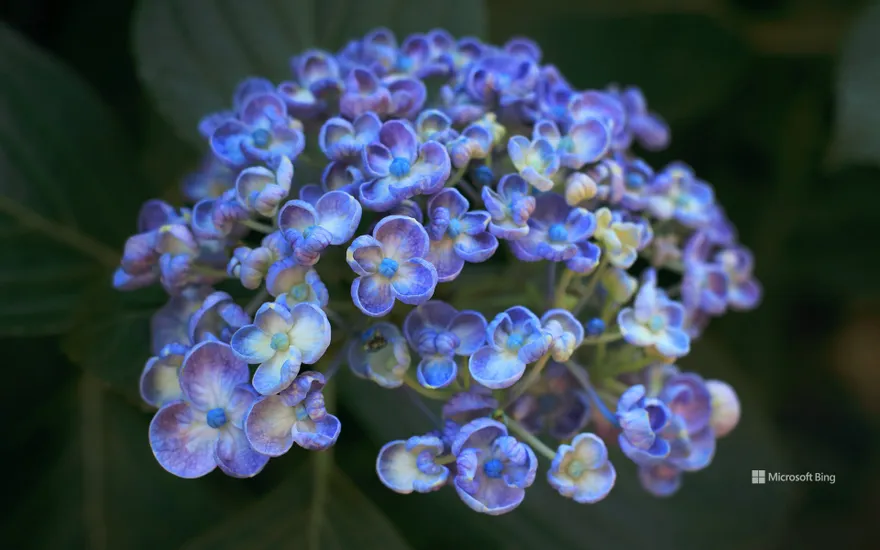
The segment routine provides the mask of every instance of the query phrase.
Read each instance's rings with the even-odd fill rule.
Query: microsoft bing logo
[[[752,470],[752,484],[766,484],[766,470]]]

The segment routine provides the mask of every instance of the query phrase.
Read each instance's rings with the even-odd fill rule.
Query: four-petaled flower
[[[280,95],[273,93],[257,93],[248,96],[237,118],[228,119],[217,127],[213,132],[210,139],[211,148],[218,158],[233,167],[241,167],[249,162],[278,163],[283,156],[294,160],[304,149],[305,141],[299,121],[288,116],[286,104]]]
[[[325,450],[336,442],[341,430],[341,425],[339,419],[326,411],[322,389],[325,383],[325,378],[320,372],[306,371],[299,374],[292,384],[278,394],[258,398],[248,412],[244,421],[244,429],[248,440],[255,450],[272,458],[288,452],[294,443],[305,449],[312,450]]]
[[[180,384],[183,399],[166,404],[158,411],[150,423],[149,436],[151,448],[160,465],[174,475],[184,478],[196,478],[206,475],[217,467],[228,475],[236,477],[252,477],[261,471],[269,457],[253,450],[246,437],[243,428],[243,417],[256,398],[256,394],[248,384],[249,374],[247,364],[236,356],[228,345],[220,342],[208,341],[197,345],[186,355],[180,373]]]
[[[634,264],[638,256],[638,252],[642,239],[642,227],[635,223],[615,220],[612,212],[607,208],[603,207],[596,212],[595,217],[596,224],[594,234],[596,239],[601,242],[610,264],[616,267],[627,269]]]
[[[301,200],[291,200],[284,205],[278,215],[278,227],[284,232],[284,236],[292,244],[294,256],[301,265],[311,266],[318,262],[321,252],[331,245],[340,245],[351,239],[361,219],[362,211],[360,203],[351,195],[342,191],[331,191],[324,195],[313,205]]]
[[[300,265],[292,258],[286,258],[275,263],[270,267],[266,276],[266,288],[270,295],[274,297],[276,302],[290,309],[300,303],[310,303],[323,307],[327,305],[329,298],[328,290],[321,280],[317,272],[312,267]]]
[[[530,195],[528,183],[520,176],[516,174],[507,174],[501,178],[497,186],[497,192],[486,186],[482,188],[482,198],[487,210],[491,216],[491,220],[488,226],[489,232],[499,238],[513,240],[526,236],[529,231],[528,221],[536,207],[536,198]]]
[[[498,315],[487,327],[487,336],[488,344],[476,351],[469,359],[469,370],[474,380],[491,389],[500,389],[510,387],[521,378],[527,365],[536,361],[548,352],[552,344],[552,336],[541,328],[541,321],[529,310],[520,306],[515,306]]]
[[[567,204],[563,197],[557,194],[548,193],[537,196],[536,206],[528,221],[529,231],[525,236],[511,241],[511,249],[518,259],[530,262],[543,260],[556,261],[567,261],[575,257],[579,250],[578,244],[585,241],[593,234],[597,227],[596,217],[586,209],[577,207],[573,208]]]
[[[262,166],[249,167],[243,170],[238,176],[235,184],[236,198],[242,206],[265,217],[273,217],[277,211],[280,204],[289,194],[294,173],[293,165],[288,157],[282,157],[274,172]]]
[[[353,373],[357,376],[371,380],[385,388],[393,388],[400,387],[404,381],[404,377],[410,366],[411,360],[410,352],[404,337],[396,326],[389,323],[379,322],[362,331],[359,336],[349,344],[348,353],[349,364]]]
[[[444,445],[441,439],[432,435],[412,436],[407,440],[398,440],[389,442],[382,447],[377,457],[376,468],[380,481],[387,487],[400,494],[409,494],[413,492],[426,493],[437,490],[446,484],[449,474],[448,467],[436,464],[435,459],[444,452]]]
[[[584,327],[570,311],[563,309],[553,309],[547,311],[541,318],[541,322],[545,331],[550,334],[552,341],[550,350],[551,356],[555,361],[562,362],[569,360],[578,346],[584,341]]]
[[[552,178],[560,167],[560,159],[550,141],[544,138],[535,139],[530,142],[525,136],[513,136],[508,142],[508,154],[519,174],[532,186],[540,191],[550,191],[554,185]]]
[[[622,335],[627,342],[640,347],[653,347],[663,356],[674,358],[686,355],[690,348],[690,338],[683,328],[685,313],[684,307],[679,303],[669,299],[663,291],[657,288],[656,272],[650,268],[644,272],[642,284],[635,299],[634,306],[622,309],[619,313],[617,319]]]
[[[351,295],[355,305],[366,315],[378,317],[388,314],[397,300],[410,305],[417,305],[431,299],[438,281],[437,269],[425,259],[429,251],[429,237],[423,226],[411,217],[392,215],[384,218],[374,228],[372,236],[361,236],[355,239],[347,250],[347,262],[358,275],[351,287]]]
[[[619,444],[625,455],[639,465],[646,465],[655,464],[668,457],[670,450],[669,443],[662,436],[662,432],[669,424],[671,413],[667,406],[658,398],[646,397],[646,390],[643,385],[639,384],[631,387],[622,394],[619,400],[617,410],[617,418],[622,431],[619,437]]]
[[[485,344],[487,322],[480,313],[473,311],[458,311],[449,304],[439,301],[429,301],[412,310],[406,317],[403,327],[408,343],[421,357],[416,373],[419,383],[425,387],[433,389],[446,387],[454,381],[458,371],[455,356],[468,357]]]
[[[487,211],[474,211],[468,212],[469,202],[457,189],[449,188],[439,192],[428,201],[427,210],[430,221],[426,228],[431,239],[429,252],[426,258],[437,270],[439,282],[447,282],[456,278],[464,267],[465,262],[476,263],[488,260],[495,252],[498,246],[497,238],[486,230],[491,217]]]
[[[762,293],[762,288],[759,282],[753,277],[753,268],[754,260],[751,252],[743,247],[733,247],[720,251],[716,256],[716,260],[727,275],[728,284],[727,303],[732,309],[747,310],[756,307],[760,301]]]
[[[609,129],[600,119],[586,119],[572,125],[568,130],[567,134],[563,136],[556,123],[551,120],[544,119],[537,122],[534,127],[532,136],[533,140],[546,139],[555,150],[561,165],[565,167],[577,170],[588,164],[595,162],[606,154],[611,144],[611,137]]]
[[[582,433],[574,437],[570,445],[560,444],[547,475],[548,482],[562,495],[582,504],[598,502],[605,498],[614,486],[616,479],[616,471],[609,460],[605,443],[597,435],[590,433]]]
[[[262,395],[271,395],[285,389],[294,381],[302,364],[313,364],[321,358],[329,346],[331,335],[331,326],[325,313],[315,305],[307,303],[297,304],[290,309],[278,303],[270,302],[262,305],[255,315],[254,323],[242,327],[232,336],[231,347],[239,357],[252,364],[259,364],[254,374],[253,381],[254,388]]]

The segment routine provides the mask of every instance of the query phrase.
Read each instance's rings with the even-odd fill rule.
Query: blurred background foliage
[[[2,408],[7,465],[1,535],[6,548],[441,548],[450,546],[491,548],[698,549],[876,548],[880,453],[880,273],[876,257],[880,184],[880,7],[855,0],[508,0],[437,2],[366,0],[220,2],[219,19],[193,17],[199,2],[111,0],[10,0],[0,5],[0,224],[0,334],[5,363]],[[731,381],[740,393],[744,414],[740,428],[721,443],[713,466],[687,478],[683,490],[671,500],[656,500],[639,490],[632,468],[618,458],[619,487],[600,505],[584,507],[562,500],[539,480],[518,512],[501,518],[478,517],[459,503],[451,490],[427,496],[398,496],[382,488],[371,469],[380,444],[431,428],[406,398],[340,375],[338,407],[345,428],[332,458],[292,453],[249,482],[213,475],[198,481],[181,481],[163,472],[150,454],[145,432],[151,415],[136,403],[136,381],[146,357],[148,316],[161,300],[160,291],[118,295],[109,290],[109,274],[143,199],[153,196],[176,198],[176,184],[199,161],[193,125],[202,113],[225,102],[240,72],[251,68],[276,77],[288,56],[309,45],[337,46],[338,37],[382,23],[406,32],[444,25],[454,32],[482,34],[498,44],[513,35],[529,35],[577,87],[599,87],[611,82],[642,85],[652,108],[667,117],[674,131],[670,150],[648,157],[655,165],[682,158],[713,184],[746,245],[754,248],[766,298],[760,310],[717,320],[683,366]],[[835,473],[837,484],[750,485],[751,470]],[[290,25],[274,35],[262,28],[258,6],[269,3]],[[73,227],[102,243],[85,254],[77,252]],[[260,54],[237,58],[248,46]]]

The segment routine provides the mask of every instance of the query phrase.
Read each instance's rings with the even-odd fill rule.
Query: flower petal
[[[281,397],[274,395],[262,398],[255,403],[245,417],[244,427],[247,438],[251,445],[256,451],[265,455],[274,457],[284,455],[293,446],[292,428],[297,419],[294,408],[286,405]]]
[[[220,436],[215,446],[215,461],[222,471],[231,477],[246,478],[252,477],[259,473],[268,462],[269,457],[255,451],[249,443],[242,429],[229,425],[220,430]]]
[[[336,442],[341,431],[341,424],[337,417],[327,413],[321,420],[316,421],[309,419],[296,422],[292,429],[292,436],[295,443],[301,447],[308,450],[323,450],[328,448]]]
[[[318,224],[318,214],[316,210],[312,205],[305,201],[295,199],[287,202],[280,210],[278,214],[278,227],[283,230],[294,229],[301,233],[310,227]]]
[[[318,213],[321,227],[329,231],[332,236],[330,244],[335,245],[343,244],[351,238],[360,222],[362,214],[361,204],[351,195],[342,191],[330,191],[320,198],[315,207]]]
[[[455,317],[457,313],[454,307],[445,302],[437,300],[432,300],[426,302],[411,310],[404,321],[403,330],[406,337],[412,347],[417,348],[417,339],[420,332],[427,327],[438,328],[446,328]]]
[[[494,254],[498,247],[498,241],[495,236],[487,232],[483,232],[475,235],[461,234],[456,237],[454,247],[456,254],[466,261],[473,263],[479,263],[487,260]]]
[[[140,393],[143,400],[150,405],[158,407],[170,402],[182,399],[182,393],[179,380],[179,364],[176,364],[168,358],[152,357],[147,362],[140,378]]]
[[[368,316],[377,317],[383,316],[390,312],[393,307],[395,299],[391,284],[389,280],[379,275],[369,275],[356,278],[352,284],[351,291],[352,300],[357,307]]]
[[[429,251],[426,258],[436,269],[438,277],[438,282],[448,282],[454,280],[461,272],[464,266],[465,260],[455,252],[455,241],[445,236],[442,240],[430,241]]]
[[[248,363],[255,364],[266,361],[274,355],[275,351],[270,347],[272,336],[254,325],[246,325],[235,332],[232,337],[230,345],[236,354]]]
[[[247,382],[249,378],[249,370],[245,361],[237,357],[229,345],[215,341],[205,341],[193,347],[185,357],[180,374],[181,389],[188,400],[198,409],[206,411],[219,407],[225,408],[237,386]]]
[[[469,207],[469,202],[456,188],[447,188],[432,196],[428,202],[427,207],[427,212],[431,213],[437,208],[443,207],[449,211],[450,218],[459,218],[466,213]]]
[[[259,365],[253,375],[253,386],[261,395],[273,395],[287,388],[295,379],[300,370],[301,362],[301,355],[298,349],[292,347],[288,350],[283,352],[277,352],[268,360]]]
[[[447,386],[454,382],[457,375],[457,366],[455,360],[449,357],[441,356],[430,356],[422,359],[417,367],[417,378],[419,383],[424,387],[430,389],[439,389]]]
[[[401,120],[391,120],[383,124],[379,132],[379,139],[383,145],[385,145],[391,153],[392,158],[401,158],[405,159],[411,163],[414,163],[418,154],[418,138],[411,126],[408,123]]]
[[[398,271],[391,280],[391,285],[397,297],[401,302],[412,305],[417,305],[430,299],[434,292],[438,281],[437,269],[428,261],[419,257],[414,257],[399,265]]]
[[[471,355],[484,345],[486,341],[487,321],[483,315],[475,311],[466,310],[458,313],[448,326],[450,331],[459,338],[460,342],[456,351],[456,355],[467,356]]]
[[[270,336],[277,333],[286,333],[291,327],[293,322],[293,318],[290,310],[279,304],[269,302],[262,305],[257,312],[254,319],[254,325]]]
[[[312,304],[302,303],[295,306],[291,311],[293,324],[288,333],[290,340],[290,345],[298,349],[301,355],[303,363],[312,364],[319,360],[327,350],[331,339],[331,326],[324,311]]]
[[[480,349],[469,358],[469,370],[475,381],[490,389],[503,389],[511,386],[521,378],[527,365],[515,354],[504,351],[497,351],[487,346]]]
[[[412,218],[396,215],[384,217],[377,225],[372,233],[375,238],[382,243],[385,256],[401,262],[415,257],[424,258],[429,249],[429,237],[423,226]]]
[[[612,464],[606,461],[601,467],[584,472],[581,477],[576,483],[573,498],[577,503],[594,503],[602,500],[610,493],[616,481],[616,471]]]
[[[617,318],[618,324],[625,340],[630,343],[637,346],[648,346],[654,343],[655,338],[651,331],[642,325],[636,320],[634,308],[624,308],[619,313]]]
[[[152,419],[149,429],[150,444],[155,457],[163,468],[176,476],[189,479],[201,477],[215,469],[214,447],[219,433],[207,425],[205,414],[196,410],[185,402],[174,402],[162,407]]]

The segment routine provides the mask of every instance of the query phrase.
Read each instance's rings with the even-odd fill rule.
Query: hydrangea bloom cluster
[[[635,87],[577,90],[549,63],[535,43],[518,37],[499,47],[435,30],[398,40],[390,31],[379,28],[335,53],[311,49],[293,58],[287,82],[247,77],[233,93],[230,109],[205,116],[199,127],[210,149],[202,168],[183,182],[189,205],[180,209],[158,200],[146,202],[113,281],[123,291],[161,283],[170,299],[152,318],[152,350],[141,379],[141,396],[157,410],[150,426],[150,444],[158,462],[173,475],[193,479],[218,468],[230,476],[249,477],[292,448],[323,451],[335,444],[342,427],[323,394],[342,363],[367,383],[443,402],[433,432],[404,435],[379,449],[375,468],[382,483],[397,493],[428,492],[451,486],[468,508],[494,516],[517,508],[540,471],[559,494],[581,503],[598,503],[613,489],[618,469],[609,460],[608,445],[618,445],[648,492],[663,497],[678,490],[683,475],[709,466],[718,440],[737,425],[740,404],[732,387],[675,367],[715,315],[756,307],[761,293],[750,252],[740,244],[711,187],[682,162],[655,169],[639,154],[667,147],[671,132]],[[471,264],[492,264],[485,299],[456,300],[476,280],[463,277]],[[526,293],[497,308],[505,286],[523,278],[548,292]]]

